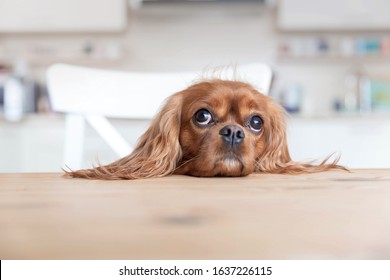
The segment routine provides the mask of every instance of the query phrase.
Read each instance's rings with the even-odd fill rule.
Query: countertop
[[[59,173],[19,173],[0,174],[0,259],[390,259],[390,169],[366,169],[349,172],[337,171],[297,176],[289,175],[255,174],[241,178],[198,178],[186,176],[170,176],[162,178],[128,181],[102,181],[66,178]]]

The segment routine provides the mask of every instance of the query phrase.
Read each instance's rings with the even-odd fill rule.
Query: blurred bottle
[[[4,85],[4,116],[6,120],[13,121],[20,121],[26,113],[36,112],[36,92],[34,84],[27,76],[28,70],[27,64],[21,60],[16,62],[13,69],[13,73],[5,80]]]
[[[366,113],[370,113],[372,110],[371,86],[371,82],[368,76],[360,68],[347,75],[344,80],[344,110],[347,112],[357,112],[365,114]]]
[[[297,83],[293,83],[287,86],[286,86],[281,95],[281,102],[282,106],[286,109],[287,112],[292,113],[299,113],[301,110],[302,103],[303,93],[302,87],[298,84]]]
[[[351,39],[347,37],[346,38],[342,38],[340,42],[339,51],[342,56],[345,56],[350,57],[354,55],[355,54],[354,41]]]
[[[382,38],[381,45],[381,51],[382,55],[390,55],[390,37],[384,37],[386,38]]]
[[[371,85],[371,81],[367,75],[363,75],[359,77],[359,112],[363,114],[367,114],[372,112],[372,100]]]
[[[20,77],[13,75],[7,79],[4,85],[4,118],[9,121],[19,121],[23,118],[24,112],[24,86],[22,81]]]
[[[2,112],[4,101],[4,83],[6,79],[7,75],[7,72],[6,67],[5,67],[2,65],[0,65],[0,108]]]
[[[358,80],[357,76],[353,73],[351,73],[346,76],[344,80],[344,94],[343,107],[346,112],[356,112],[358,108]]]

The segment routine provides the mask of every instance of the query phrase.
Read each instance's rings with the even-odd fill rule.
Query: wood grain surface
[[[130,181],[94,181],[66,178],[57,173],[43,174],[0,174],[0,259],[390,259],[390,170],[354,170],[350,173],[339,171],[299,176],[258,174],[242,178],[199,178],[184,176],[170,176],[162,178]]]

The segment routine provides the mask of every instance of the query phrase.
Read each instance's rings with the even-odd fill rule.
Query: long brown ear
[[[255,170],[258,172],[295,174],[308,173],[312,173],[330,170],[333,169],[340,169],[348,171],[348,169],[337,164],[339,159],[337,157],[333,162],[327,163],[329,156],[318,165],[310,163],[298,162],[293,161],[290,156],[287,143],[285,117],[285,113],[284,109],[273,101],[269,100],[267,111],[267,115],[263,116],[264,120],[265,146],[264,150],[257,160]]]
[[[140,138],[137,145],[131,154],[112,163],[104,166],[99,166],[95,168],[75,171],[66,171],[67,174],[73,177],[93,179],[104,179],[108,180],[125,179],[133,179],[157,177],[168,175],[174,171],[178,162],[182,156],[182,151],[179,142],[179,138],[181,118],[182,99],[180,93],[178,93],[169,98],[164,106],[154,119],[151,125],[147,130]]]

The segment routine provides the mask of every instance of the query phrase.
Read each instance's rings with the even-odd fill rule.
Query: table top
[[[350,173],[337,171],[295,176],[291,175],[255,174],[242,178],[198,178],[186,176],[170,176],[162,178],[128,181],[103,181],[65,178],[59,173],[41,174],[0,174],[0,259],[390,259],[390,170],[354,170]]]

